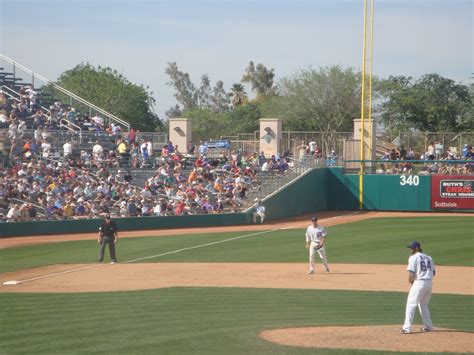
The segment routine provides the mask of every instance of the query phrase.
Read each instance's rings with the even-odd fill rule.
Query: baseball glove
[[[323,246],[323,244],[319,244],[317,245],[313,248],[314,250],[315,251],[316,251],[322,248]]]

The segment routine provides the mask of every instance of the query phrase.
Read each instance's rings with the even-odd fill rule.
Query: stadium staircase
[[[128,131],[130,127],[129,123],[108,112],[86,100],[67,90],[48,79],[34,72],[28,68],[0,53],[0,89],[6,96],[15,101],[20,101],[20,88],[30,86],[37,94],[37,101],[46,114],[50,113],[48,108],[56,102],[62,99],[62,103],[75,108],[79,107],[87,111],[91,115],[100,114],[104,119],[106,124],[114,123],[120,126],[124,131]],[[63,119],[58,125],[63,129],[79,135],[82,133],[81,128]],[[31,81],[26,81],[24,77],[31,77]],[[11,70],[6,69],[7,65]]]

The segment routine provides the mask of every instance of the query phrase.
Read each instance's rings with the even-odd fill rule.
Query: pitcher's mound
[[[400,334],[397,326],[393,325],[383,326],[359,326],[296,328],[279,329],[263,331],[260,336],[266,340],[284,345],[303,347],[309,347],[343,349],[354,349],[409,352],[437,352],[474,353],[474,333],[437,328],[433,332],[423,333],[419,332],[420,326],[416,327],[416,332],[409,334]]]

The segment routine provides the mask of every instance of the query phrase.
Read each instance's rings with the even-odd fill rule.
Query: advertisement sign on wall
[[[432,175],[431,188],[431,209],[448,209],[452,210],[457,209],[463,209],[474,210],[474,176],[452,175]]]

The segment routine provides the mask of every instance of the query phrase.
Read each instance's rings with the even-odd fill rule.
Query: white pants
[[[315,261],[315,254],[318,253],[320,258],[321,259],[323,264],[326,271],[329,271],[329,269],[326,255],[324,246],[320,249],[316,250],[315,249],[318,245],[317,243],[311,242],[309,250],[309,271],[314,271]]]
[[[254,223],[257,223],[257,217],[260,217],[260,223],[264,223],[263,222],[265,218],[265,214],[260,212],[254,212],[253,215],[253,219]]]
[[[428,305],[431,297],[432,291],[432,280],[415,280],[410,290],[407,301],[406,310],[406,314],[403,329],[411,332],[411,329],[415,315],[416,309],[418,307],[425,327],[430,330],[432,330],[433,326]]]

